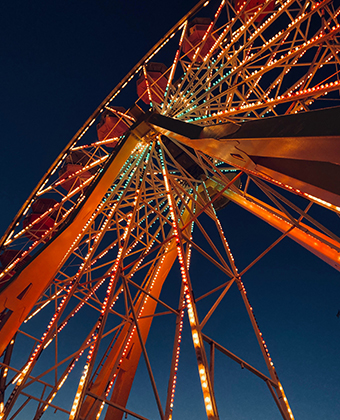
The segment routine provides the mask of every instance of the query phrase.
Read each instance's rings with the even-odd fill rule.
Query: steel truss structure
[[[340,239],[327,223],[340,212],[339,166],[340,112],[338,107],[340,82],[339,73],[339,3],[330,1],[267,0],[255,5],[250,0],[242,2],[220,1],[201,1],[169,31],[112,91],[58,157],[21,209],[1,240],[0,338],[1,369],[0,390],[0,419],[27,418],[39,419],[47,412],[57,411],[62,419],[121,419],[125,415],[145,420],[145,413],[128,407],[128,398],[136,380],[141,360],[152,391],[152,401],[161,420],[176,418],[176,390],[182,342],[191,337],[203,399],[202,407],[207,419],[218,419],[219,394],[214,385],[215,351],[222,353],[265,382],[282,418],[286,420],[294,418],[246,292],[242,276],[287,236],[339,271]],[[228,292],[237,287],[244,304],[268,371],[267,375],[230,351],[217,337],[208,335],[208,324],[223,323],[219,311]],[[280,232],[280,236],[240,271],[227,241],[227,204],[240,206]],[[113,139],[110,133],[98,142],[95,127],[105,111],[118,115],[116,125],[123,122],[127,128],[125,135]],[[144,77],[150,106],[146,107],[140,99],[126,112],[115,107],[128,100],[137,77]],[[192,277],[191,252],[212,266],[212,278],[202,284]],[[158,379],[152,361],[153,346],[168,358],[166,378]],[[194,44],[189,36],[195,18],[210,16],[199,41]],[[154,60],[166,61],[166,69],[156,78],[148,77],[149,65]],[[163,348],[159,334],[165,328],[173,331]],[[330,215],[319,221],[311,210],[319,207]],[[71,163],[78,167],[71,172],[61,171]],[[159,87],[161,78],[167,82],[163,92]],[[38,213],[37,209],[41,203],[49,205]]]

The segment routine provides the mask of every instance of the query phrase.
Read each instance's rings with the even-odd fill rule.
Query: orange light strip
[[[67,378],[73,369],[75,365],[83,354],[85,350],[81,350],[75,358],[71,364],[69,368],[66,372],[59,380],[59,382],[57,386],[57,391],[59,391],[67,379]],[[43,411],[44,412],[46,411],[49,405],[57,394],[57,392],[54,392],[49,399],[47,404],[44,406]],[[87,344],[89,344],[93,338],[93,334],[86,343]]]
[[[176,241],[176,246],[184,290],[185,297],[192,337],[197,359],[199,361],[198,366],[199,374],[203,395],[206,412],[208,419],[215,419],[217,415],[217,410],[214,400],[212,387],[209,378],[209,372],[203,361],[205,360],[205,355],[203,342],[199,327],[198,317],[193,303],[192,294],[189,284],[187,273],[186,261],[183,253],[179,229],[177,225],[177,220],[174,208],[174,202],[172,197],[167,173],[161,150],[160,151],[160,158],[162,166],[162,172],[169,204],[171,220],[172,218],[173,231]]]
[[[253,86],[251,88],[246,96],[246,99],[248,99],[251,94],[262,78],[262,74],[255,82]],[[271,64],[275,58],[278,53],[278,51],[277,51],[273,53],[269,60],[268,65],[272,65]],[[280,43],[280,47],[281,46],[285,43],[286,40],[289,36],[291,32],[292,31],[288,31],[286,35],[282,40]],[[265,97],[269,95],[271,91],[275,86],[275,84],[272,85],[272,86],[267,92],[264,96]],[[291,64],[295,64],[302,55],[301,55]],[[287,74],[290,70],[290,68],[288,68],[285,72],[284,74]],[[274,38],[275,38],[279,35],[277,34]]]
[[[183,26],[182,32],[179,43],[178,48],[176,52],[174,61],[172,65],[170,74],[165,91],[166,93],[164,100],[164,102],[165,102],[169,94],[169,88],[172,82],[175,71],[176,70],[181,48],[186,30],[187,29],[188,21],[185,21],[184,25]],[[165,110],[164,109],[163,114],[167,111]]]
[[[49,344],[49,340],[51,331],[54,328],[56,319],[61,312],[68,297],[73,289],[74,285],[72,283],[68,288],[68,289],[65,295],[62,299],[58,306],[56,311],[52,317],[44,333],[41,338],[39,344],[35,348],[35,349],[31,355],[29,360],[27,364],[23,368],[20,373],[13,378],[12,383],[17,385],[16,386],[13,392],[19,387],[26,377],[34,361],[45,347]]]
[[[178,327],[177,345],[174,363],[173,368],[173,375],[170,379],[170,383],[172,384],[169,403],[169,414],[166,420],[172,420],[172,416],[176,386],[177,379],[177,375],[179,360],[181,343],[182,335],[183,324],[184,312],[184,308],[186,307],[186,303],[185,298],[182,303],[182,308],[179,315],[179,319],[180,319]],[[188,244],[187,253],[187,261],[186,265],[188,271],[189,270],[191,257],[191,244]],[[192,239],[192,234],[189,238]],[[194,223],[192,223],[192,230]]]
[[[105,108],[113,113],[125,118],[129,119],[131,121],[135,122],[135,118],[127,114],[127,112],[125,112],[125,113],[115,109],[116,108],[112,108],[108,106],[105,107]]]
[[[336,269],[340,271],[340,252],[336,250],[340,245],[339,243],[308,226],[301,224],[302,229],[296,227],[289,221],[287,221],[285,215],[276,209],[272,209],[272,212],[256,203],[251,201],[229,189],[222,193],[231,200],[263,220],[283,233],[288,232],[286,235],[304,247],[324,261]],[[326,243],[334,244],[334,248]]]
[[[192,69],[194,63],[206,40],[212,29],[215,22],[213,20],[208,27],[202,38],[202,39],[199,44],[199,45],[195,51],[193,58],[186,71],[186,74],[190,74],[190,70]],[[222,1],[214,16],[216,22],[216,20],[221,12],[224,4],[225,4],[225,0],[222,0]],[[184,83],[186,79],[186,78],[184,78],[181,83],[182,87]]]
[[[185,301],[183,301],[183,308],[180,313],[180,320],[178,330],[177,345],[175,358],[174,363],[174,373],[172,377],[170,377],[170,380],[172,384],[171,393],[170,392],[169,410],[170,412],[168,417],[167,420],[171,420],[172,418],[172,414],[174,403],[175,392],[177,379],[177,375],[179,360],[180,352],[180,348],[182,336],[182,335],[184,312]]]
[[[150,89],[150,86],[147,73],[146,68],[147,67],[143,66],[143,72],[146,86],[147,90],[147,92],[150,104],[152,103],[152,97]]]
[[[276,98],[269,98],[265,102],[259,101],[239,106],[226,111],[219,111],[210,115],[212,116],[203,119],[207,121],[217,118],[215,117],[236,115],[242,112],[246,111],[248,112],[266,107],[274,107],[280,104],[291,102],[295,100],[299,100],[311,97],[312,98],[314,94],[326,94],[331,91],[339,90],[340,85],[340,81],[336,79],[336,81],[328,83],[315,87],[302,90],[295,93],[289,93],[286,95],[279,96]]]

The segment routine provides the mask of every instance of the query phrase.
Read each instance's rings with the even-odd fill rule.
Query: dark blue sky
[[[2,233],[31,191],[60,151],[102,100],[143,55],[195,4],[194,0],[173,0],[166,2],[151,0],[91,0],[28,1],[11,0],[0,5],[0,69],[1,91],[0,114],[1,142],[0,165],[0,232]],[[338,420],[340,409],[339,395],[340,385],[340,320],[335,316],[340,306],[340,285],[338,273],[288,240],[284,241],[244,278],[250,299],[297,420],[329,419]],[[226,230],[237,263],[244,266],[278,236],[275,232],[231,205],[228,210],[232,226]],[[218,373],[227,383],[219,398],[228,401],[221,411],[221,418],[256,420],[280,418],[272,405],[268,412],[252,410],[258,382],[250,380],[250,388],[246,391],[244,379],[233,380],[239,368],[228,361],[225,368]],[[221,315],[226,317],[224,336],[230,336],[230,350],[242,352],[241,356],[253,363],[253,349],[248,342],[254,345],[240,300],[235,290],[227,300]],[[193,264],[198,267],[202,276],[209,277],[209,269],[200,266],[200,258],[193,256]],[[188,401],[188,410],[195,407],[195,398]],[[190,386],[189,377],[182,388]],[[190,418],[188,413],[180,418]]]

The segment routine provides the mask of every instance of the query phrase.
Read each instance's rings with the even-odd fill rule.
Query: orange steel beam
[[[0,313],[7,314],[7,320],[0,325],[0,356],[36,302],[51,282],[59,268],[70,254],[76,245],[89,220],[124,164],[137,144],[141,133],[140,127],[137,127],[127,138],[114,157],[111,158],[106,169],[98,179],[89,195],[78,210],[74,217],[64,229],[50,242],[41,251],[18,275],[0,294]]]
[[[287,220],[287,216],[282,212],[251,197],[251,201],[237,193],[229,189],[224,192],[223,195],[232,201],[269,224],[283,233],[289,232],[286,235],[340,272],[340,252],[337,250],[340,249],[340,243],[318,231],[302,223],[298,224],[302,227],[295,227],[291,222]],[[219,185],[215,182],[216,187]]]
[[[312,200],[324,206],[340,211],[340,188],[337,180],[340,175],[340,118],[340,106],[321,110],[262,119],[246,122],[239,124],[229,123],[203,127],[177,120],[154,113],[148,117],[149,123],[159,132],[209,156],[225,162],[247,173],[252,174]]]

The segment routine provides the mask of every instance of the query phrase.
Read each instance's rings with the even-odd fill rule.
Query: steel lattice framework
[[[25,203],[1,240],[0,309],[0,419],[28,418],[25,409],[34,406],[34,420],[55,409],[63,419],[121,419],[124,414],[145,420],[143,412],[130,409],[127,403],[140,360],[144,363],[159,419],[170,420],[175,412],[175,392],[184,328],[193,345],[207,419],[218,419],[218,401],[214,384],[215,351],[221,352],[264,381],[282,417],[287,420],[294,418],[246,292],[242,276],[287,236],[339,271],[340,243],[335,229],[327,228],[327,219],[340,213],[339,165],[340,113],[339,19],[340,7],[336,1],[277,0],[233,2],[224,0],[220,2],[201,1],[169,31],[111,92],[61,153]],[[268,370],[267,375],[229,351],[219,338],[207,336],[206,323],[224,323],[217,313],[231,287],[237,288],[244,304]],[[279,237],[242,270],[238,270],[224,231],[228,203],[234,203],[281,232]],[[168,358],[168,374],[161,384],[155,378],[147,338],[153,342],[167,321],[171,325],[172,337],[165,350],[158,350]],[[201,287],[192,279],[191,251],[222,274]],[[140,98],[126,111],[116,107],[131,98],[136,79],[143,77],[148,106]],[[115,115],[116,123],[104,137],[98,140],[95,127],[107,111]],[[192,42],[193,19],[207,17],[198,41]],[[311,206],[322,207],[329,214],[323,222],[310,214]],[[163,70],[153,77],[149,67],[154,60],[166,62]],[[122,122],[126,127],[125,134],[113,139],[112,133]]]

